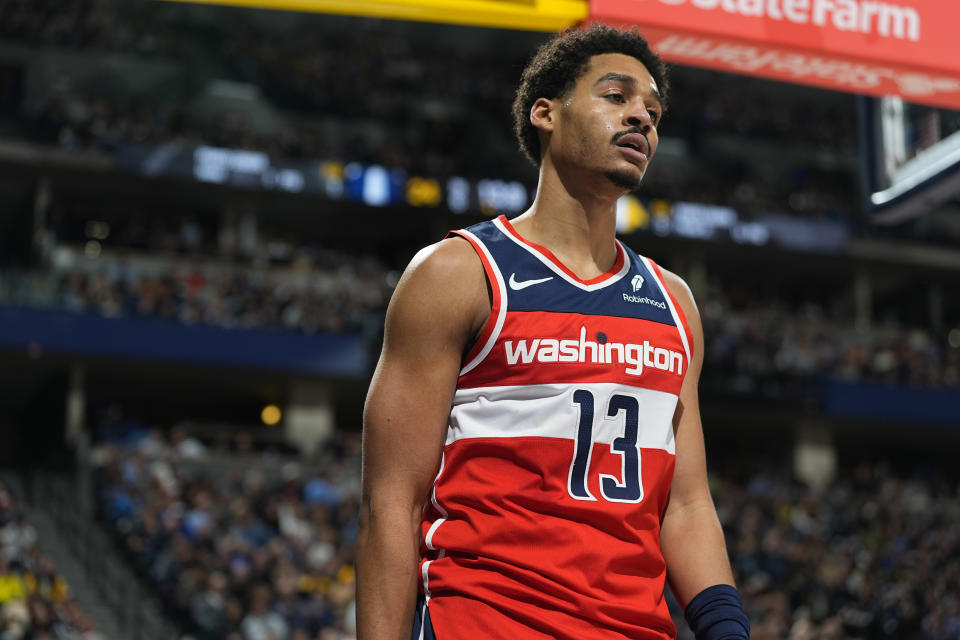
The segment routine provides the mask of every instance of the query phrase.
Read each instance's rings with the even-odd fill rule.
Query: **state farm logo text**
[[[640,376],[647,367],[682,375],[684,358],[681,353],[654,346],[645,340],[642,344],[608,342],[599,342],[586,339],[586,328],[582,326],[579,339],[534,338],[530,340],[504,341],[507,365],[539,363],[571,363],[624,364],[628,366],[624,370],[628,375]]]
[[[855,32],[918,41],[921,33],[921,20],[917,11],[912,7],[865,0],[660,0],[662,4],[679,5],[689,3],[702,10],[719,10],[746,17],[767,18],[775,20],[784,20],[798,24],[812,24],[816,26],[831,26],[841,31]]]

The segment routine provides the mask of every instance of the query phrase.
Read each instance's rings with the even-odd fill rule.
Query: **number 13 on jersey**
[[[637,444],[639,416],[639,404],[636,398],[628,395],[614,394],[610,398],[606,413],[599,420],[618,420],[623,415],[623,434],[612,441],[610,449],[621,457],[621,473],[620,478],[607,474],[599,474],[601,495],[604,499],[611,502],[640,503],[644,496],[641,478],[641,463]],[[573,392],[573,403],[578,409],[579,416],[576,433],[574,457],[571,464],[568,483],[568,491],[573,498],[580,500],[598,500],[588,489],[588,475],[592,450],[595,414],[595,396],[590,390],[578,389]]]

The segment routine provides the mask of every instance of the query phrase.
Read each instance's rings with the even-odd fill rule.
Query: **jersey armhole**
[[[658,264],[653,260],[648,258],[650,264],[655,271],[657,276],[662,284],[665,291],[670,298],[681,323],[683,332],[686,336],[690,351],[690,358],[693,358],[695,347],[691,330],[683,308],[679,303],[668,285]]]
[[[491,310],[479,334],[464,356],[460,373],[461,376],[476,367],[486,356],[492,348],[503,322],[505,308],[504,304],[505,296],[503,279],[483,242],[469,231],[461,229],[448,232],[446,238],[459,237],[468,241],[480,259],[492,295]]]

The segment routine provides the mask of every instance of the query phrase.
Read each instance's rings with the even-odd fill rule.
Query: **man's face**
[[[616,187],[627,190],[637,189],[658,144],[657,126],[663,111],[656,83],[646,68],[638,59],[622,54],[600,54],[592,57],[587,70],[579,79],[569,94],[554,100],[556,117],[549,144],[550,152],[559,171],[577,168],[601,174]]]

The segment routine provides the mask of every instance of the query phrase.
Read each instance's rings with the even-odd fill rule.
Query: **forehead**
[[[660,91],[654,79],[647,69],[645,65],[636,58],[628,55],[617,53],[606,53],[592,56],[586,71],[581,77],[577,84],[593,85],[599,79],[610,72],[634,77],[641,86],[651,86],[656,91]]]

